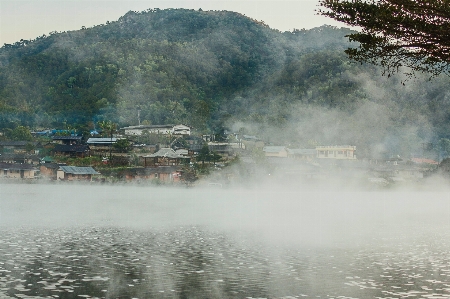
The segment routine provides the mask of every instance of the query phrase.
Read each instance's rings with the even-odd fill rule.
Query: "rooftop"
[[[86,174],[100,174],[91,167],[86,167],[68,166],[60,166],[60,168],[58,168],[66,173],[83,175]]]
[[[173,149],[169,148],[163,148],[153,154],[145,156],[142,157],[147,158],[154,158],[158,157],[165,158],[170,158],[174,159],[181,158],[185,158],[185,157],[176,153]]]
[[[280,152],[285,150],[287,149],[283,146],[265,146],[263,149],[264,152],[271,152],[275,153],[276,152]]]
[[[118,139],[119,141],[119,138],[114,138],[116,137],[111,138],[109,137],[105,137],[103,138],[89,138],[86,143],[89,144],[109,144],[117,142]]]

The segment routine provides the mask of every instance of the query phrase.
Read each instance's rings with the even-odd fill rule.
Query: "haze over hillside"
[[[450,102],[447,89],[448,77],[441,77],[429,82],[426,77],[408,81],[403,85],[401,76],[389,79],[381,76],[381,71],[375,67],[351,63],[342,51],[350,45],[345,37],[351,30],[327,26],[291,32],[281,32],[234,12],[175,9],[161,10],[156,9],[138,13],[131,11],[115,22],[75,31],[55,33],[29,41],[25,40],[0,48],[0,128],[12,128],[21,125],[37,128],[70,126],[89,131],[99,120],[110,120],[124,126],[138,124],[137,111],[140,110],[140,122],[152,124],[183,123],[193,126],[200,132],[217,133],[227,129],[258,135],[273,143],[293,144],[303,147],[319,144],[351,144],[359,147],[361,156],[375,156],[385,153],[405,154],[419,150],[424,142],[435,142],[448,137],[448,126]]]

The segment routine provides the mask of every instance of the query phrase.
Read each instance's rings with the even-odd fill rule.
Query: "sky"
[[[309,29],[326,24],[341,27],[343,25],[330,19],[316,14],[318,0],[298,0],[294,1],[278,0],[230,0],[226,1],[220,0],[197,1],[189,0],[180,0],[176,1],[170,0],[158,1],[126,0],[0,0],[0,45],[13,43],[22,39],[33,39],[44,34],[56,31],[58,32],[74,30],[79,30],[82,26],[89,27],[96,25],[104,24],[108,21],[115,21],[129,11],[142,11],[151,8],[181,8],[209,10],[225,10],[238,12],[259,21],[263,21],[272,28],[284,31],[291,31],[295,29]]]

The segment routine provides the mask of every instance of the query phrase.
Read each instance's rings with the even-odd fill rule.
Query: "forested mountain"
[[[11,45],[4,45],[0,50],[0,128],[12,128],[21,125],[37,128],[70,126],[86,130],[92,128],[100,120],[112,120],[121,126],[138,124],[138,109],[141,123],[158,124],[185,123],[203,132],[217,133],[226,128],[262,136],[272,142],[307,147],[317,143],[328,144],[347,143],[357,145],[361,154],[368,156],[397,152],[402,153],[414,151],[424,142],[435,142],[448,135],[450,101],[447,90],[448,77],[437,78],[430,82],[426,77],[408,81],[403,85],[401,76],[388,78],[381,77],[381,71],[375,67],[350,63],[343,51],[350,45],[345,37],[351,30],[326,26],[308,30],[295,30],[291,32],[281,32],[235,12],[174,9],[163,10],[155,9],[142,12],[130,12],[114,22],[70,32],[54,32],[31,41],[23,40]]]

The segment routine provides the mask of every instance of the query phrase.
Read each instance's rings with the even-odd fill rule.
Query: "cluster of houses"
[[[375,180],[388,177],[395,179],[418,179],[424,177],[425,169],[423,165],[429,166],[438,164],[434,160],[419,159],[404,161],[400,159],[390,159],[378,162],[357,160],[355,145],[339,145],[317,146],[313,148],[292,148],[275,145],[267,145],[261,140],[254,136],[245,135],[239,136],[235,135],[234,142],[218,142],[214,140],[214,136],[206,135],[197,138],[191,134],[192,127],[180,124],[177,125],[144,125],[124,127],[119,130],[120,134],[108,137],[92,137],[85,140],[80,136],[55,134],[51,135],[48,143],[42,144],[36,141],[0,141],[0,177],[30,179],[41,178],[70,181],[78,180],[89,181],[103,179],[101,173],[92,167],[67,165],[62,163],[56,163],[58,156],[75,157],[103,156],[106,164],[111,155],[126,159],[131,153],[114,153],[112,149],[119,140],[124,139],[132,140],[147,134],[154,134],[172,137],[169,144],[163,145],[133,144],[131,151],[134,156],[139,158],[140,166],[129,166],[118,175],[125,180],[145,180],[154,179],[166,182],[179,182],[183,176],[182,165],[188,165],[195,160],[207,143],[209,151],[219,155],[221,160],[227,160],[239,155],[245,164],[255,163],[251,155],[251,149],[255,148],[261,149],[267,161],[275,165],[284,171],[285,175],[312,178],[324,178],[324,165],[336,165],[353,169],[368,169]],[[45,151],[47,155],[43,156],[41,151]]]
[[[399,157],[373,160],[367,159],[356,160],[356,147],[351,145],[317,146],[314,149],[291,149],[281,146],[267,146],[263,147],[264,155],[286,175],[308,178],[315,178],[326,179],[331,176],[347,176],[349,179],[354,178],[366,177],[370,182],[378,184],[387,184],[391,182],[414,181],[420,180],[433,173],[437,168],[439,163],[433,159],[419,158],[403,159]],[[302,166],[293,162],[298,159],[303,161]]]

